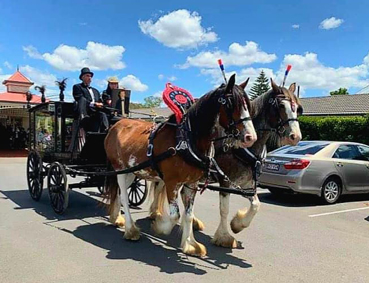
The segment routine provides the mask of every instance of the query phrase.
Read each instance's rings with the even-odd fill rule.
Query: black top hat
[[[79,77],[80,80],[82,80],[82,76],[85,74],[91,74],[91,77],[93,77],[94,73],[90,71],[91,70],[87,67],[85,67],[81,69],[81,73]]]

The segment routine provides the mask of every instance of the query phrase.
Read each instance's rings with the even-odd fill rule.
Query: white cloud
[[[335,17],[331,17],[326,19],[321,22],[319,27],[320,29],[324,29],[328,30],[329,29],[333,29],[338,27],[345,21],[341,19],[336,19]]]
[[[143,92],[147,90],[148,90],[148,86],[142,83],[138,78],[133,75],[127,75],[127,76],[122,78],[120,81],[120,86],[122,86],[133,91]]]
[[[0,74],[0,93],[3,92],[7,91],[6,90],[6,86],[2,84],[3,81],[9,78],[12,74]]]
[[[292,69],[287,79],[288,82],[295,82],[300,85],[305,89],[320,89],[328,91],[337,89],[341,87],[347,88],[356,87],[363,87],[369,84],[369,68],[367,65],[363,64],[351,67],[341,67],[335,68],[323,65],[318,59],[317,54],[313,53],[307,53],[303,55],[289,54],[285,56],[280,68],[277,73],[277,82],[282,81],[284,74],[286,65],[290,64],[292,65]],[[368,56],[363,59],[366,60]]]
[[[292,28],[297,29],[301,28],[300,27],[300,25],[298,24],[294,24],[293,23]]]
[[[166,77],[164,74],[159,74],[158,77],[159,80],[163,80],[165,79],[169,81],[173,81],[177,80],[177,77],[173,76]]]
[[[152,37],[164,45],[168,47],[182,49],[195,48],[202,45],[206,45],[208,43],[217,41],[218,37],[216,33],[212,32],[210,28],[205,29],[205,28],[201,26],[201,17],[197,12],[193,12],[184,9],[180,10],[174,11],[161,17],[155,22],[151,19],[147,21],[138,21],[138,25],[143,33]]]
[[[48,53],[40,54],[34,46],[27,46],[22,48],[32,58],[39,59],[43,59],[52,66],[58,69],[62,70],[75,71],[87,66],[88,67],[93,70],[122,69],[126,67],[122,59],[123,54],[126,49],[122,46],[110,46],[90,41],[87,44],[86,49],[80,49],[76,47],[62,44],[57,47],[52,53]]]
[[[365,64],[369,66],[369,52],[368,54],[364,59],[364,64]]]
[[[9,69],[13,69],[13,66],[7,61],[5,61],[4,64],[5,67]]]
[[[246,41],[246,45],[242,45],[238,43],[233,43],[229,46],[228,53],[223,51],[216,51],[212,52],[208,51],[202,52],[192,57],[191,56],[187,57],[186,63],[176,67],[183,68],[187,68],[191,66],[197,67],[208,68],[217,68],[217,60],[221,58],[226,68],[230,66],[243,66],[250,65],[254,63],[269,63],[274,61],[278,57],[274,54],[269,54],[259,49],[258,44],[252,41]]]
[[[20,71],[28,78],[37,85],[44,85],[48,88],[54,88],[56,87],[55,82],[57,80],[56,76],[47,72],[44,72],[36,68],[26,65],[27,66],[22,66],[20,67]]]

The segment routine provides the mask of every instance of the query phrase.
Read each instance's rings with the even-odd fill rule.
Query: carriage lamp
[[[31,92],[29,90],[26,94],[27,106],[27,108],[30,108],[30,101],[31,101],[33,96]]]

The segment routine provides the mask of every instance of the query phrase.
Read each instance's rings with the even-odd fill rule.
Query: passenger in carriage
[[[92,78],[94,74],[90,70],[90,69],[86,67],[81,69],[81,73],[79,78],[83,83],[73,85],[73,96],[76,102],[77,102],[76,107],[78,112],[78,116],[81,122],[81,126],[87,131],[100,132],[104,132],[108,129],[109,125],[108,119],[106,114],[102,111],[104,106],[99,91],[95,88],[91,87]]]
[[[119,87],[119,81],[117,77],[113,76],[114,77],[109,77],[107,81],[108,81],[107,89],[102,92],[102,98],[104,106],[111,106],[112,96],[112,90],[114,89],[118,89]]]

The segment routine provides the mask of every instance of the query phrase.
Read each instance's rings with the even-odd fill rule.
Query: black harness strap
[[[163,174],[159,168],[159,167],[155,158],[154,157],[154,148],[153,141],[156,136],[157,132],[162,128],[164,127],[165,123],[159,123],[161,124],[155,125],[154,129],[150,132],[149,138],[149,142],[147,150],[147,156],[149,159],[151,163],[150,165],[153,170],[156,171],[160,178],[163,179]]]
[[[116,171],[96,172],[97,171],[90,172],[78,170],[65,166],[65,167],[67,171],[70,175],[89,176],[111,176],[130,173],[136,172],[151,166],[152,161],[151,160],[147,160],[135,166],[128,168]],[[176,155],[176,149],[172,147],[170,147],[167,151],[154,157],[155,162],[159,162],[164,160],[175,155]]]

